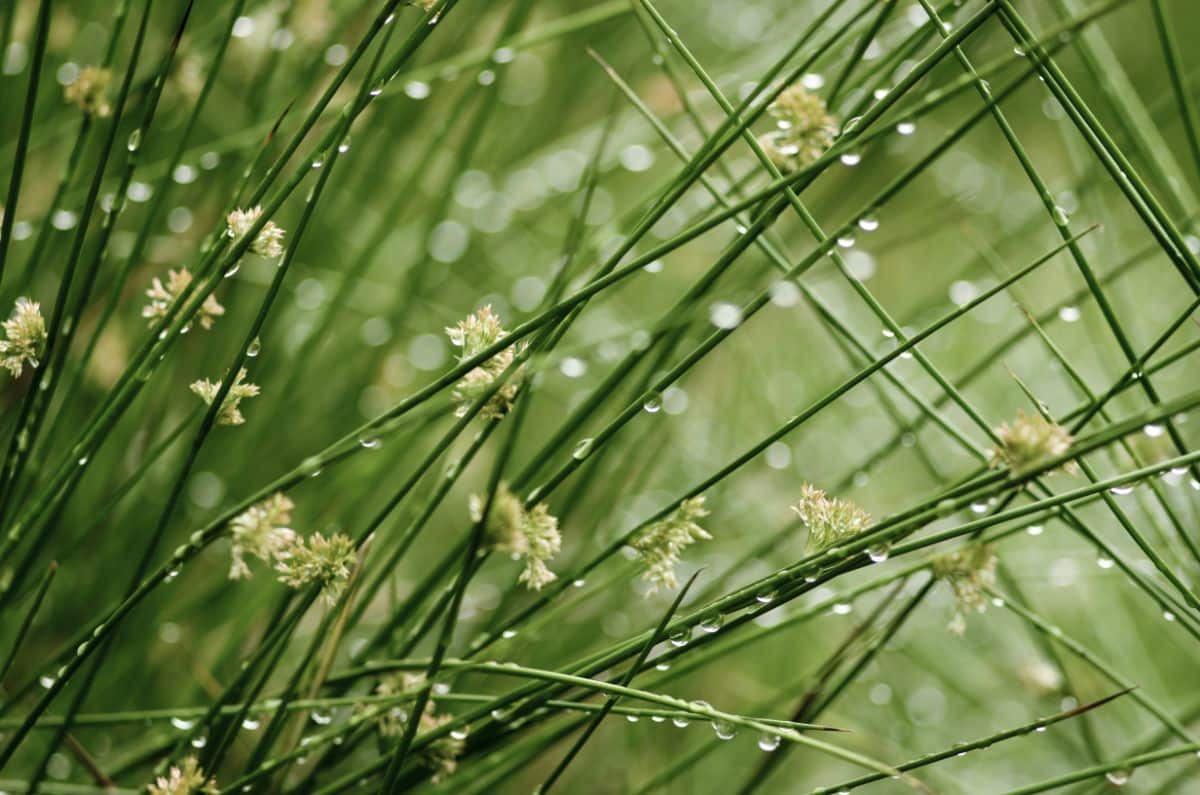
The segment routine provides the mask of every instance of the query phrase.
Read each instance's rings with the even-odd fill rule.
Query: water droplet
[[[591,453],[594,441],[592,438],[585,438],[578,442],[572,452],[572,457],[577,460],[582,460],[587,458]]]
[[[718,739],[725,740],[732,739],[736,734],[736,729],[733,724],[723,720],[713,720],[710,725],[711,725]]]
[[[984,501],[985,502],[977,502],[971,503],[970,508],[971,512],[977,514],[982,514],[987,512],[988,508],[988,503]]]
[[[839,159],[842,164],[849,167],[857,166],[861,161],[861,155],[857,153],[848,152],[841,155]]]
[[[224,273],[224,278],[231,278],[237,274],[240,269],[240,261],[239,261],[232,264]]]
[[[838,603],[832,606],[832,612],[837,615],[846,615],[852,612],[852,605],[848,603]]]
[[[642,404],[645,411],[652,414],[657,413],[662,409],[663,401],[660,393],[654,392],[647,396]]]
[[[1130,494],[1134,491],[1134,487],[1131,485],[1123,485],[1119,486],[1115,486],[1110,489],[1111,493],[1117,496],[1125,496]]]
[[[897,124],[896,131],[903,136],[910,136],[916,131],[916,124],[911,121],[902,121]]]
[[[879,222],[876,217],[868,215],[861,218],[857,222],[860,229],[868,232],[875,231],[879,226]]]
[[[89,458],[87,456],[83,456],[78,459],[78,466],[85,466],[88,462]]]
[[[668,639],[671,644],[676,647],[681,647],[685,646],[689,643],[691,636],[691,628],[686,628],[671,634]]]
[[[1037,536],[1043,533],[1044,529],[1043,525],[1031,525],[1026,528],[1026,533],[1032,536]]]
[[[142,130],[139,128],[131,132],[127,140],[127,150],[131,152],[137,151],[140,147],[142,139]]]
[[[1150,423],[1144,426],[1143,431],[1148,437],[1155,438],[1162,436],[1165,432],[1165,428],[1163,425]]]
[[[1026,53],[1025,50],[1018,46],[1013,48],[1013,53],[1018,57],[1025,57]]]
[[[1106,779],[1113,785],[1119,787],[1124,786],[1130,779],[1131,775],[1131,771],[1126,769],[1111,770],[1105,774]]]
[[[332,714],[318,711],[313,711],[310,715],[310,719],[315,723],[319,725],[327,725],[332,722],[333,718]]]
[[[770,734],[762,734],[758,739],[757,744],[760,749],[765,752],[773,752],[780,746],[782,738],[778,735]]]
[[[755,600],[761,604],[769,604],[775,597],[774,592],[761,592],[755,595]]]
[[[198,749],[203,748],[207,745],[207,738],[203,736],[198,736],[190,740],[191,746]]]
[[[259,720],[248,717],[242,721],[242,728],[248,731],[254,731],[260,728],[261,724]]]
[[[261,351],[261,342],[260,338],[256,336],[252,341],[248,347],[246,353],[247,356],[253,358],[258,356]]]
[[[517,634],[516,630],[509,629],[504,631],[500,634],[502,638],[509,639],[514,638]]]
[[[625,715],[627,721],[631,723],[637,723],[639,720],[639,716],[633,714]]]
[[[710,634],[719,631],[723,624],[724,618],[719,614],[713,614],[702,619],[697,626],[701,631]]]
[[[463,727],[451,730],[449,733],[450,737],[456,740],[464,740],[468,737],[469,730],[465,725]]]
[[[179,717],[172,717],[169,722],[173,727],[182,731],[190,730],[195,724],[195,720],[189,720]]]
[[[46,675],[44,675],[38,678],[39,685],[48,690],[56,684],[56,678]]]
[[[853,235],[844,235],[837,238],[837,246],[844,248],[849,248],[853,247],[856,241]]]
[[[686,728],[689,724],[689,719],[685,717],[681,716],[677,716],[672,718],[672,724],[677,727],[682,728]]]
[[[1116,564],[1112,559],[1104,557],[1098,557],[1097,560],[1097,564],[1099,568],[1104,569],[1110,569]]]
[[[1171,622],[1175,621],[1176,617],[1171,611],[1164,611],[1162,615],[1167,622]]]
[[[888,559],[890,551],[890,545],[878,545],[867,548],[867,554],[870,560],[874,563],[883,563]]]

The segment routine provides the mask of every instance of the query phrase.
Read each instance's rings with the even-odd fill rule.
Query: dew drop
[[[916,123],[909,121],[904,121],[897,124],[896,129],[897,133],[903,136],[910,136],[916,131]]]
[[[676,647],[681,647],[685,646],[690,642],[691,632],[690,628],[686,628],[671,634],[668,639],[671,644]]]
[[[253,358],[258,356],[261,351],[261,341],[259,337],[255,337],[248,347],[246,353],[247,356]]]
[[[1131,771],[1123,769],[1109,771],[1105,775],[1106,779],[1114,786],[1120,787],[1125,785],[1130,779],[1131,775]]]
[[[646,412],[653,414],[661,411],[663,403],[662,394],[655,392],[646,397],[643,403],[643,407]]]
[[[867,215],[860,218],[857,223],[860,229],[869,232],[877,230],[879,226],[879,222],[876,217]]]
[[[261,727],[260,721],[253,718],[245,718],[242,722],[242,728],[248,731],[254,731]]]
[[[1110,569],[1116,564],[1112,559],[1104,557],[1099,557],[1097,560],[1097,566],[1102,569]]]
[[[469,731],[466,726],[452,730],[448,733],[450,737],[456,740],[464,740],[467,738]]]
[[[772,592],[761,592],[755,595],[755,600],[761,604],[768,604],[775,598],[775,594]]]
[[[1026,533],[1032,536],[1037,536],[1042,534],[1045,528],[1041,525],[1031,525],[1026,528]]]
[[[733,724],[723,720],[715,720],[710,723],[718,739],[725,740],[732,739],[736,734],[736,729]]]
[[[878,545],[867,548],[867,554],[870,560],[874,563],[883,563],[889,558],[890,548],[888,545]]]
[[[137,151],[140,147],[142,139],[142,132],[140,128],[131,132],[127,140],[127,150],[131,152]]]
[[[313,711],[310,715],[310,719],[315,723],[319,725],[327,725],[331,723],[333,719],[332,714],[318,711]]]
[[[760,750],[767,752],[773,752],[780,746],[782,738],[778,735],[770,734],[763,734],[758,739],[757,744]]]
[[[677,716],[672,718],[672,724],[679,728],[684,728],[688,726],[689,722],[688,718],[681,716]]]
[[[1130,494],[1134,491],[1134,487],[1131,485],[1124,485],[1120,486],[1115,486],[1110,489],[1111,493],[1117,496],[1125,496]]]
[[[582,460],[587,458],[590,454],[592,450],[594,442],[593,438],[586,438],[579,441],[574,448],[572,453],[572,457],[577,460]]]
[[[1143,427],[1143,431],[1145,435],[1151,438],[1156,438],[1162,436],[1165,432],[1165,427],[1161,424],[1148,424]]]
[[[195,725],[195,721],[186,719],[179,717],[171,717],[169,723],[175,728],[184,731],[191,729]]]
[[[702,619],[697,626],[701,631],[710,634],[719,631],[723,624],[724,618],[719,614],[713,614]]]
[[[857,153],[848,152],[841,155],[839,159],[842,164],[849,167],[857,166],[861,161],[861,155]]]

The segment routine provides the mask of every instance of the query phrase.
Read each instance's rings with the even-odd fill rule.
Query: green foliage
[[[1091,792],[1102,786],[1171,794],[1196,788],[1200,701],[1189,691],[1200,634],[1200,451],[1197,447],[1200,143],[1191,42],[1200,23],[1187,0],[412,0],[215,0],[199,3],[18,0],[0,8],[0,585],[0,792],[718,792]]]

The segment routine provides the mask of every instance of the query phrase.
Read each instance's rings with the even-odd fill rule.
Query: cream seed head
[[[258,385],[244,381],[247,375],[246,368],[241,368],[226,395],[218,412],[216,425],[234,426],[243,424],[245,419],[240,410],[240,402],[245,399],[259,395],[261,390]],[[210,406],[220,390],[221,383],[203,379],[192,383],[189,389]]]
[[[445,330],[453,345],[462,349],[458,359],[463,362],[481,353],[506,335],[498,316],[488,304],[456,325]],[[456,416],[465,416],[471,405],[491,389],[496,379],[512,365],[516,355],[515,346],[509,346],[467,373],[456,385],[452,393],[456,406]],[[520,372],[513,374],[492,396],[479,412],[485,419],[498,419],[506,415],[518,392],[518,383]]]
[[[991,467],[996,468],[1006,467],[1016,474],[1023,474],[1065,454],[1073,442],[1073,438],[1066,429],[1039,414],[1029,415],[1019,411],[1017,418],[1011,423],[1004,423],[994,431],[1000,443],[992,450]],[[1062,469],[1070,474],[1076,471],[1074,460],[1062,464]]]
[[[150,301],[142,310],[142,316],[150,320],[151,326],[156,319],[165,317],[172,306],[192,281],[194,277],[187,268],[169,270],[166,285],[157,277],[152,278],[151,287],[145,291]],[[225,309],[211,293],[205,299],[197,311],[196,316],[201,327],[206,330],[211,329],[216,319],[225,313]]]
[[[87,66],[80,70],[75,80],[64,88],[64,96],[66,101],[77,106],[87,115],[93,118],[107,118],[112,112],[108,99],[108,89],[113,76],[109,69],[92,66]]]
[[[484,530],[484,544],[488,549],[524,559],[525,567],[517,579],[532,590],[539,590],[558,576],[546,565],[561,551],[561,538],[556,517],[550,514],[547,506],[541,502],[526,512],[522,501],[510,491],[506,484],[502,483],[497,488],[492,504],[487,513],[487,520]],[[470,516],[476,523],[482,519],[485,497],[472,494],[468,504]]]
[[[199,766],[198,760],[194,757],[187,757],[181,766],[171,766],[167,776],[159,776],[154,783],[148,786],[149,795],[195,795],[201,793],[216,793],[218,789],[215,780],[206,776]]]
[[[646,595],[654,594],[661,587],[673,589],[679,586],[675,570],[684,549],[699,540],[707,540],[713,537],[696,522],[710,514],[705,507],[705,497],[701,495],[683,501],[669,516],[650,525],[634,538],[631,545],[638,553],[645,567],[643,578],[651,584]]]
[[[260,230],[250,246],[251,251],[265,258],[274,259],[282,255],[285,231],[272,221],[267,221]],[[239,239],[246,235],[260,218],[263,211],[260,205],[247,210],[236,209],[227,215],[227,233],[230,238]]]
[[[768,112],[776,121],[776,129],[759,139],[765,150],[780,170],[793,170],[801,168],[813,162],[832,146],[838,132],[838,122],[829,112],[823,100],[800,84],[796,84],[783,91],[769,107]]]
[[[869,514],[851,502],[837,498],[829,498],[824,491],[809,484],[803,484],[800,499],[792,508],[799,516],[809,532],[807,547],[810,552],[816,552],[860,533],[870,526],[871,518]]]
[[[25,365],[36,368],[47,338],[45,323],[40,311],[40,304],[22,296],[16,300],[15,307],[12,315],[2,323],[5,339],[0,341],[0,365],[8,370],[15,379],[20,376]]]
[[[989,544],[973,543],[964,548],[939,556],[933,560],[932,569],[933,575],[949,584],[955,597],[956,611],[948,629],[961,635],[966,629],[966,615],[972,612],[981,613],[987,609],[988,603],[986,590],[994,585],[997,560],[994,550]]]
[[[318,532],[306,539],[295,539],[283,549],[276,553],[275,569],[281,582],[293,588],[299,588],[316,583],[322,587],[321,596],[327,604],[335,604],[357,563],[354,542],[345,534],[334,534],[328,538]]]
[[[285,494],[277,493],[252,506],[234,518],[230,523],[232,542],[230,579],[248,578],[253,575],[246,561],[248,555],[269,564],[282,554],[286,554],[296,541],[297,535],[290,527],[294,504]]]

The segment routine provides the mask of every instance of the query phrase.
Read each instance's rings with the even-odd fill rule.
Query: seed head
[[[988,607],[986,589],[994,585],[997,560],[994,550],[990,545],[975,543],[964,548],[939,556],[933,560],[932,569],[934,576],[948,582],[953,592],[957,607],[949,628],[957,634],[963,634],[966,626],[966,614],[973,612],[983,613]]]
[[[240,411],[239,404],[244,399],[260,395],[260,387],[252,383],[244,382],[247,372],[245,368],[241,368],[225,397],[217,415],[216,423],[219,425],[236,426],[244,423],[245,419]],[[221,383],[204,379],[191,383],[190,390],[200,397],[207,405],[211,405],[220,389]]]
[[[6,338],[0,342],[0,365],[8,369],[14,378],[20,377],[25,364],[36,369],[47,335],[44,320],[40,312],[40,305],[24,297],[17,299],[13,314],[1,324]]]
[[[496,491],[484,530],[484,544],[489,549],[523,558],[526,566],[517,579],[532,590],[538,590],[558,578],[548,567],[547,562],[555,557],[561,549],[561,538],[556,517],[550,514],[546,505],[541,503],[526,511],[520,498],[513,494],[505,484],[501,482]],[[482,519],[485,499],[482,495],[472,495],[469,500],[469,510],[472,520],[477,522]]]
[[[200,768],[196,758],[189,756],[184,761],[182,766],[171,766],[167,776],[157,776],[155,783],[148,786],[149,795],[195,795],[201,793],[216,793],[218,789],[214,778],[208,778]]]
[[[712,539],[711,535],[698,524],[697,520],[709,515],[709,511],[704,507],[706,498],[702,495],[685,500],[667,517],[648,526],[631,542],[631,546],[637,551],[646,568],[642,577],[651,584],[646,595],[654,594],[660,586],[670,589],[676,588],[678,584],[675,569],[680,560],[682,551],[696,541]]]
[[[443,776],[451,774],[456,770],[458,758],[464,750],[465,742],[448,734],[423,747],[418,757],[420,764],[433,772],[433,783],[439,782]],[[426,684],[424,675],[406,673],[398,676],[394,675],[384,677],[374,690],[379,695],[388,696],[414,693]],[[409,714],[399,706],[388,709],[377,721],[378,730],[383,737],[399,737],[402,733]],[[438,728],[454,718],[450,715],[437,715],[434,699],[431,694],[420,720],[419,727],[421,732],[428,732]]]
[[[113,77],[109,69],[92,66],[87,66],[80,70],[74,82],[64,88],[64,96],[66,101],[77,106],[87,115],[94,118],[101,118],[109,116],[112,110],[107,97],[108,88]]]
[[[991,467],[996,468],[1008,467],[1015,474],[1022,474],[1066,453],[1074,440],[1067,430],[1039,414],[1030,416],[1019,411],[1017,418],[1010,424],[1006,422],[994,431],[1001,443],[992,450]],[[1062,465],[1065,472],[1072,473],[1077,469],[1073,460]]]
[[[456,325],[445,329],[453,345],[462,349],[459,359],[465,361],[477,355],[505,336],[507,332],[502,327],[498,317],[488,304]],[[515,346],[509,346],[467,373],[454,388],[452,396],[456,403],[456,416],[465,416],[471,405],[489,391],[498,377],[513,364],[516,354]],[[510,408],[518,390],[517,381],[521,373],[514,373],[492,396],[484,406],[480,413],[484,418],[497,419],[504,416]]]
[[[300,588],[313,583],[321,585],[323,598],[329,605],[336,602],[357,562],[353,540],[343,534],[336,534],[327,539],[319,531],[306,540],[295,539],[276,554],[275,568],[281,582],[293,588]]]
[[[781,170],[795,170],[810,164],[822,155],[833,143],[838,131],[837,121],[828,111],[823,99],[797,84],[785,89],[767,109],[776,122],[776,129],[759,138],[766,152]]]
[[[152,326],[155,319],[165,317],[171,307],[193,280],[193,276],[187,268],[176,270],[169,270],[166,286],[158,277],[152,278],[151,287],[145,291],[150,301],[142,310],[142,316],[150,320]],[[201,305],[196,314],[201,327],[206,330],[210,329],[217,318],[226,313],[224,308],[211,293]]]
[[[805,483],[801,489],[800,500],[792,507],[809,531],[807,546],[810,553],[822,550],[842,540],[859,534],[872,524],[870,515],[853,503],[839,498],[829,498],[824,491]]]
[[[287,552],[296,543],[296,533],[289,527],[294,503],[280,491],[249,508],[234,518],[230,523],[232,539],[232,562],[229,575],[231,579],[249,578],[253,574],[246,562],[246,556],[251,555],[269,564],[279,555]]]
[[[285,231],[272,221],[267,221],[249,247],[251,251],[265,258],[274,259],[282,255]],[[262,215],[262,206],[256,206],[248,210],[236,209],[227,216],[228,236],[236,240],[247,234]]]

